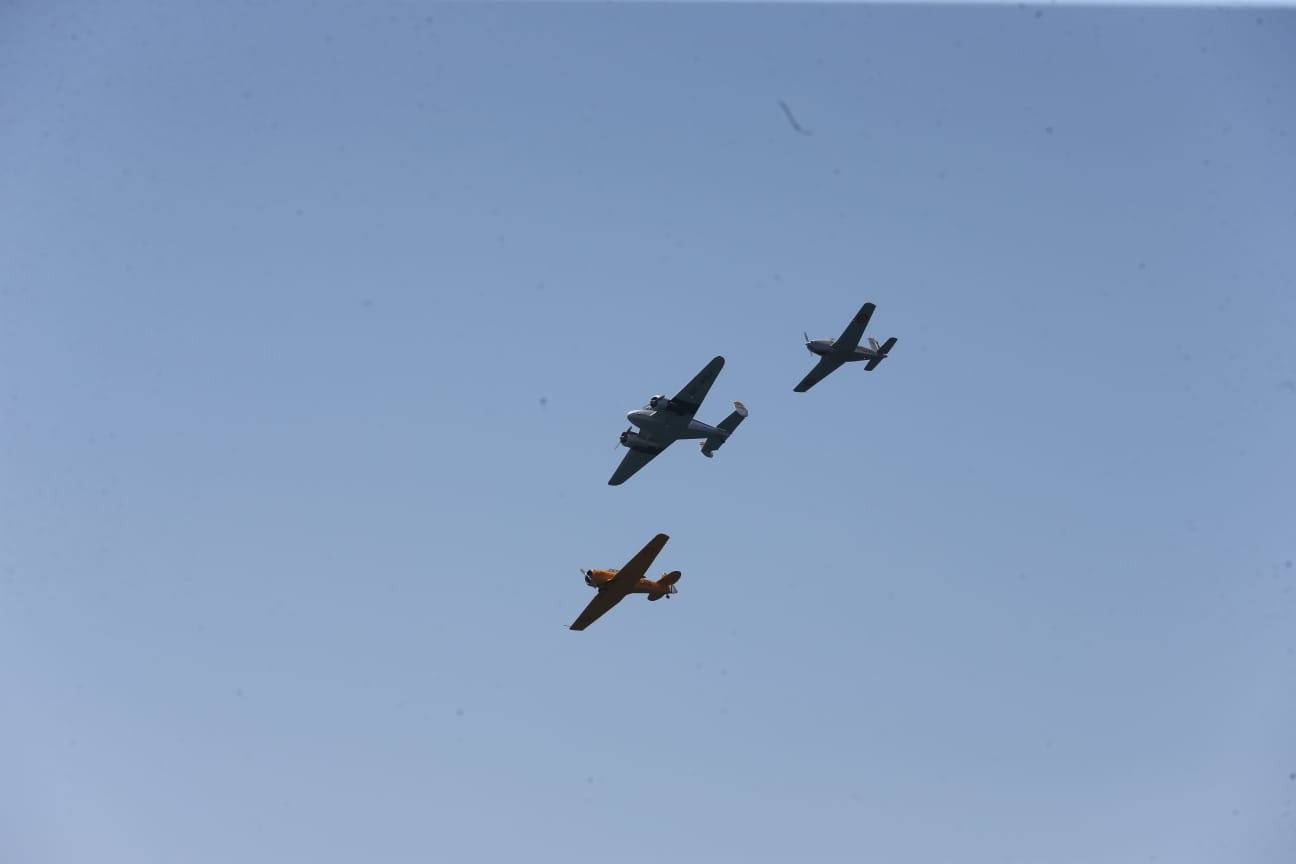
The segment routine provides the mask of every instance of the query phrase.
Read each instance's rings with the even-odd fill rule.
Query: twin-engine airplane
[[[646,593],[650,602],[678,593],[675,584],[682,574],[678,570],[667,573],[655,581],[643,577],[670,537],[665,534],[658,534],[621,569],[591,569],[583,571],[586,583],[599,591],[570,626],[570,630],[583,630],[631,593]]]
[[[812,340],[805,336],[806,349],[820,357],[817,364],[794,389],[795,392],[805,392],[843,364],[856,361],[866,361],[865,371],[871,371],[886,358],[898,340],[893,337],[880,344],[870,336],[867,347],[861,347],[859,343],[876,305],[870,302],[865,303],[838,339]]]
[[[609,485],[620,485],[675,441],[682,439],[702,439],[701,453],[710,458],[714,451],[719,449],[748,414],[746,407],[740,402],[734,402],[735,410],[717,426],[710,426],[693,418],[723,366],[724,358],[718,355],[676,395],[669,399],[662,395],[653,396],[644,408],[630,411],[626,416],[637,432],[629,428],[621,434],[619,442],[629,450],[609,481]]]

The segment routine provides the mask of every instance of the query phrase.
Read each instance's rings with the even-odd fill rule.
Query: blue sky
[[[1289,862],[1296,851],[1296,543],[1293,539],[1296,282],[1296,19],[1291,12],[719,5],[119,4],[6,4],[0,20],[0,860],[32,862],[491,861]],[[699,417],[715,423],[741,398],[752,416],[713,461],[682,443],[622,487],[607,487],[625,411],[680,387],[715,353],[729,360]],[[577,568],[620,565],[658,530],[673,536],[658,564],[685,574],[670,603],[626,602],[584,634],[564,629],[589,598]],[[834,336],[865,299],[878,303],[870,334],[900,342],[877,373],[846,367],[804,396],[791,389],[812,364],[800,335]],[[788,126],[779,99],[812,134]]]

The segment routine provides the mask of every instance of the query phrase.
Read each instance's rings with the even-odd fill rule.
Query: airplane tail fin
[[[678,590],[675,586],[681,575],[680,571],[676,570],[665,574],[657,580],[657,584],[662,590],[650,592],[648,596],[649,601],[653,601],[676,594]]]
[[[701,444],[701,451],[704,456],[710,458],[715,450],[721,446],[748,415],[748,409],[740,402],[734,402],[735,410],[716,427],[726,435],[708,437]]]
[[[876,349],[879,356],[877,356],[867,362],[865,369],[871,372],[886,357],[897,342],[896,337],[890,337],[880,347]]]

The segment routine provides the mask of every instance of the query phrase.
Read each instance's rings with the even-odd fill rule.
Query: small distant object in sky
[[[542,409],[547,406],[547,397],[541,396],[539,399],[539,404]]]
[[[865,361],[865,371],[872,371],[884,360],[897,342],[894,336],[881,343],[870,336],[867,347],[860,346],[860,341],[874,311],[876,305],[868,301],[860,309],[838,339],[811,340],[804,334],[806,349],[820,358],[817,364],[794,389],[795,392],[806,392],[825,377],[847,362]]]
[[[791,126],[797,133],[807,136],[812,135],[812,132],[800,125],[787,103],[780,99],[778,103]]]

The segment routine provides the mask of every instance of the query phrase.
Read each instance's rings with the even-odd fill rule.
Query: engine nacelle
[[[664,410],[670,407],[670,400],[664,395],[654,395],[649,401],[648,405],[651,409],[658,410]]]
[[[627,447],[633,448],[637,447],[647,449],[657,449],[657,447],[633,431],[628,430],[621,433],[620,439],[620,443]]]

